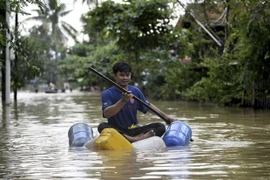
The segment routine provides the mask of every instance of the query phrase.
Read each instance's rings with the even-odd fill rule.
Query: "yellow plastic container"
[[[98,149],[101,150],[121,150],[132,149],[133,147],[131,143],[118,132],[115,129],[111,128],[105,128],[101,133],[99,137],[96,140],[96,144]]]

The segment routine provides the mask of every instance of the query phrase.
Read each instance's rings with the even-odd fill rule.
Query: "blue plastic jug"
[[[93,139],[93,131],[91,127],[88,124],[84,123],[77,123],[73,125],[72,125],[69,130],[68,133],[69,141],[69,145],[72,147],[81,147],[87,142]]]
[[[180,121],[173,121],[169,126],[163,137],[163,139],[167,147],[176,146],[183,146],[188,145],[191,139],[192,135],[192,131],[190,127],[185,123]]]

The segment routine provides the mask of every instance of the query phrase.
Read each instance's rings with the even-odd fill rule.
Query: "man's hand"
[[[122,99],[121,100],[125,102],[128,102],[130,99],[131,97],[132,99],[133,95],[130,90],[129,93],[123,92],[122,95]]]

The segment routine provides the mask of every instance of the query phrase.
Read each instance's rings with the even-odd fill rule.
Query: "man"
[[[102,105],[103,117],[108,119],[108,122],[99,124],[98,129],[100,134],[104,128],[114,128],[120,133],[128,140],[132,143],[133,142],[147,138],[156,135],[161,137],[164,133],[166,129],[165,125],[161,123],[151,123],[147,125],[140,126],[137,118],[137,111],[145,113],[148,111],[148,108],[143,105],[139,102],[133,99],[133,95],[137,97],[153,108],[155,110],[161,113],[170,122],[174,121],[168,116],[162,112],[156,107],[148,102],[143,94],[139,88],[135,86],[129,85],[131,78],[132,69],[130,65],[124,62],[118,62],[112,67],[113,73],[113,77],[116,83],[127,90],[130,93],[122,93],[121,90],[114,86],[107,89],[103,91],[102,96]]]

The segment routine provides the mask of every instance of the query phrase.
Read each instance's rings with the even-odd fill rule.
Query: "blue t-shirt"
[[[147,107],[146,107],[136,100],[132,98],[127,102],[117,114],[113,116],[108,119],[108,123],[114,126],[115,127],[123,129],[127,129],[133,125],[137,125],[138,124],[137,115],[137,109],[141,112],[146,113],[148,109]],[[114,104],[122,98],[122,92],[119,90],[114,86],[103,91],[102,96],[102,110],[106,109],[108,107]],[[129,85],[128,87],[128,91],[131,91],[133,95],[134,95],[143,101],[147,104],[150,105],[141,91],[138,87]]]

